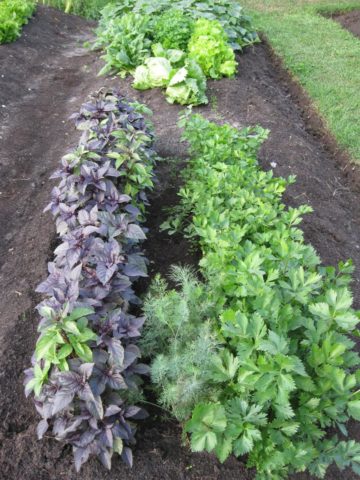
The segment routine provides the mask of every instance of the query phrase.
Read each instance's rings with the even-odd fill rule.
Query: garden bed
[[[355,36],[360,37],[360,10],[353,10],[346,13],[334,16],[334,19],[337,21],[345,28],[355,35]]]
[[[25,29],[22,38],[14,44],[0,47],[0,62],[3,67],[0,82],[0,108],[1,178],[0,212],[1,238],[0,250],[2,306],[0,320],[0,359],[2,367],[0,394],[1,413],[0,424],[0,477],[9,480],[24,478],[29,480],[76,479],[71,451],[53,440],[37,441],[35,431],[38,419],[30,402],[25,400],[22,384],[22,371],[28,364],[35,343],[37,319],[32,310],[38,299],[32,292],[44,275],[54,236],[53,222],[40,213],[47,202],[52,185],[47,180],[62,155],[77,142],[78,134],[65,120],[85,99],[88,94],[106,84],[118,85],[125,96],[143,101],[153,110],[158,154],[171,160],[158,163],[158,185],[152,196],[148,219],[150,234],[145,246],[151,265],[150,273],[160,272],[165,274],[172,263],[197,264],[197,257],[182,238],[174,238],[158,232],[158,228],[167,215],[161,209],[175,204],[179,183],[178,171],[184,160],[187,148],[179,143],[180,132],[176,125],[180,107],[167,104],[160,91],[135,92],[127,80],[105,80],[96,76],[101,66],[96,53],[88,53],[80,46],[90,36],[92,23],[45,8],[39,8],[36,16]],[[306,217],[303,226],[306,238],[317,249],[324,263],[334,265],[341,259],[352,258],[357,266],[353,288],[356,306],[360,306],[360,214],[358,209],[360,194],[351,177],[351,167],[338,161],[325,136],[320,140],[314,117],[309,124],[309,110],[304,98],[298,95],[294,98],[295,86],[286,84],[284,72],[275,65],[267,46],[263,44],[248,49],[239,59],[239,75],[234,79],[209,82],[209,106],[196,109],[210,119],[229,122],[235,126],[260,124],[271,130],[270,138],[262,148],[260,157],[263,168],[268,169],[275,163],[274,171],[278,176],[297,175],[297,183],[288,189],[285,200],[288,205],[310,204],[315,212]],[[120,462],[114,462],[112,471],[108,473],[94,460],[84,466],[80,477],[90,480],[123,478],[128,479],[252,479],[253,473],[245,469],[242,463],[232,458],[222,465],[207,454],[193,454],[181,447],[180,429],[175,422],[161,422],[153,416],[138,436],[134,467],[131,471]],[[339,471],[330,470],[327,479],[339,479]],[[354,474],[346,472],[341,477],[348,479],[356,478]],[[295,478],[311,478],[305,475]]]

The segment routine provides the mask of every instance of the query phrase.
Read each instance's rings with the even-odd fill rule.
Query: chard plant
[[[132,446],[135,441],[136,421],[146,417],[147,413],[134,403],[141,399],[141,376],[148,374],[148,366],[139,362],[141,354],[137,344],[145,318],[133,314],[132,308],[140,303],[133,289],[133,283],[140,277],[146,276],[146,261],[139,244],[145,239],[145,232],[142,226],[147,200],[145,191],[152,187],[155,154],[152,148],[153,134],[150,126],[141,113],[144,109],[141,105],[127,102],[119,93],[101,90],[72,117],[82,134],[78,148],[63,157],[60,167],[51,178],[59,179],[59,185],[53,189],[51,201],[46,208],[54,214],[59,241],[54,260],[48,266],[49,276],[36,290],[46,296],[37,308],[41,318],[38,329],[40,334],[32,360],[32,367],[26,371],[25,386],[26,395],[33,393],[36,408],[42,418],[38,426],[38,435],[41,439],[49,429],[55,438],[72,446],[77,471],[94,454],[110,470],[112,455],[119,454],[128,465],[132,464]]]
[[[351,262],[340,263],[338,268],[322,266],[319,258],[312,246],[305,243],[299,225],[303,215],[311,210],[309,206],[286,208],[282,201],[282,194],[294,178],[275,178],[271,171],[262,171],[257,162],[257,151],[269,132],[259,127],[238,131],[228,125],[218,126],[197,115],[182,118],[185,139],[190,145],[191,158],[185,171],[185,183],[180,192],[180,204],[174,218],[164,227],[181,231],[202,248],[200,267],[204,282],[200,285],[209,306],[206,321],[216,345],[203,367],[201,390],[183,406],[182,392],[171,388],[171,382],[177,383],[166,369],[159,370],[164,355],[168,357],[166,366],[176,360],[178,338],[165,328],[166,350],[154,357],[151,369],[160,400],[168,406],[180,420],[185,420],[184,429],[190,436],[191,450],[214,452],[222,462],[231,454],[238,456],[247,455],[247,466],[256,468],[258,480],[285,480],[290,473],[307,471],[319,478],[324,478],[328,467],[334,462],[341,469],[351,467],[355,473],[360,474],[360,444],[348,438],[347,422],[351,419],[360,420],[360,358],[354,349],[360,315],[352,309],[350,285],[353,268]],[[194,349],[205,321],[200,301],[193,309],[190,318],[192,333],[182,345],[189,353]],[[158,308],[150,308],[150,317],[162,318],[168,311],[173,315],[176,310],[173,305],[169,310],[154,296],[147,300],[151,307],[155,301]],[[190,378],[197,367],[196,360],[188,356],[182,365],[180,378]],[[166,319],[169,325],[176,320]],[[166,296],[176,296],[169,291]],[[191,300],[192,291],[186,297]]]

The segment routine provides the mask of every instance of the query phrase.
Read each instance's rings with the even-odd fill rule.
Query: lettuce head
[[[151,57],[145,60],[145,64],[137,67],[134,73],[134,78],[133,87],[140,90],[144,90],[155,87],[163,87],[168,84],[172,68],[170,61],[164,57]]]
[[[188,46],[189,57],[194,59],[200,66],[206,76],[216,79],[225,76],[231,76],[235,74],[237,65],[234,52],[228,41],[228,37],[221,24],[216,20],[209,20],[201,18],[196,21],[194,30]]]
[[[184,105],[196,105],[208,103],[208,100],[206,96],[206,78],[200,66],[192,59],[186,59],[184,66],[179,69],[174,69],[171,74],[170,80],[166,92],[166,98],[169,103],[178,103]]]

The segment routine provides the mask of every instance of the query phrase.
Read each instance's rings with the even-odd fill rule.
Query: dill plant
[[[204,291],[204,286],[196,279],[195,275],[189,268],[173,266],[169,277],[176,285],[177,289],[169,289],[166,281],[159,276],[155,278],[143,306],[144,312],[147,318],[140,343],[140,347],[144,356],[154,358],[151,368],[151,378],[159,394],[160,403],[171,410],[175,417],[181,421],[188,418],[197,401],[202,398],[204,394],[210,395],[206,377],[212,354],[216,352],[217,342],[214,335],[211,331],[208,320],[212,305]]]

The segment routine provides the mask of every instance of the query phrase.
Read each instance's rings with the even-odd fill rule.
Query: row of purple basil
[[[70,357],[57,362],[56,347],[39,358],[35,351],[32,361],[32,367],[26,371],[25,387],[27,396],[35,389],[35,405],[42,418],[37,430],[40,439],[50,427],[55,438],[73,446],[76,470],[92,455],[96,455],[106,467],[110,469],[112,454],[120,454],[125,462],[131,466],[135,429],[134,421],[146,417],[146,412],[134,404],[141,395],[141,376],[148,374],[148,367],[138,361],[141,355],[136,344],[144,319],[131,314],[139,303],[132,286],[137,277],[146,276],[146,261],[140,247],[140,242],[146,238],[142,224],[147,201],[145,191],[151,187],[156,156],[152,148],[153,138],[151,126],[144,118],[140,104],[127,102],[118,92],[102,90],[92,97],[73,118],[78,129],[83,131],[78,147],[63,158],[61,166],[51,178],[61,179],[59,185],[53,189],[51,202],[47,208],[55,216],[59,242],[53,262],[49,263],[49,277],[37,288],[47,297],[37,307],[41,317],[39,326],[40,340],[68,319],[80,317],[95,335],[86,345],[91,349],[91,359],[80,353],[69,345]],[[68,342],[67,334],[59,329],[63,344]]]

